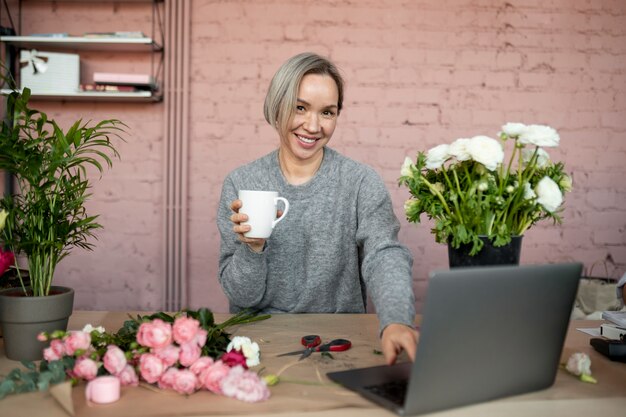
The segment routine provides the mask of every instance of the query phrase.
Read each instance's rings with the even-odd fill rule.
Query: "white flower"
[[[89,333],[89,334],[94,330],[101,334],[105,333],[105,328],[102,326],[94,327],[90,324],[86,324],[82,330],[82,332]]]
[[[405,157],[404,163],[402,164],[401,171],[401,176],[412,176],[411,167],[413,163],[410,157]]]
[[[485,181],[480,181],[477,187],[479,191],[486,191],[488,188],[488,183]]]
[[[502,163],[504,157],[504,153],[501,144],[495,139],[485,136],[475,136],[469,140],[466,147],[468,152],[473,160],[483,164],[488,170],[493,171],[497,168],[498,164]]]
[[[550,165],[550,156],[546,151],[541,148],[536,148],[537,152],[536,166],[539,168],[544,168]],[[522,158],[525,164],[528,164],[533,155],[535,151],[534,149],[522,149]]]
[[[524,199],[528,200],[536,197],[536,195],[534,191],[531,187],[530,183],[526,182],[525,184],[524,182]]]
[[[525,124],[521,123],[512,123],[510,122],[502,126],[502,132],[506,134],[507,136],[512,137],[517,137],[523,133],[527,127]]]
[[[535,189],[535,191],[538,197],[537,202],[543,206],[546,211],[553,212],[562,204],[563,198],[562,194],[557,184],[550,178],[546,176],[540,180]]]
[[[425,166],[429,169],[437,169],[441,167],[446,160],[450,158],[449,148],[450,146],[446,144],[442,144],[434,147],[429,150],[426,155],[426,162]]]
[[[260,349],[257,343],[252,341],[247,337],[239,336],[235,336],[228,345],[226,349],[227,352],[233,349],[238,350],[246,357],[246,364],[249,368],[260,364]]]
[[[566,369],[571,373],[578,376],[585,374],[587,375],[591,375],[591,368],[590,370],[591,362],[589,356],[583,353],[575,353],[570,356],[567,362]]]
[[[470,160],[471,156],[467,150],[467,145],[470,140],[466,138],[459,138],[450,145],[449,150],[450,155],[454,156],[458,161],[463,161]]]
[[[508,185],[506,188],[507,193],[511,194],[512,193],[514,192],[515,188],[513,185]]]
[[[559,144],[560,138],[556,130],[548,126],[542,125],[529,125],[521,134],[518,139],[520,143],[546,147],[557,147]]]

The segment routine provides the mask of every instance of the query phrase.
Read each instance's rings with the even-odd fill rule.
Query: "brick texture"
[[[457,138],[481,134],[493,135],[508,121],[549,124],[561,132],[561,146],[550,154],[563,162],[574,177],[574,191],[567,196],[563,225],[541,224],[526,232],[521,263],[579,260],[589,267],[596,261],[606,261],[610,276],[621,276],[626,266],[626,135],[626,2],[582,0],[465,0],[419,1],[381,0],[339,1],[236,0],[228,1],[193,0],[192,7],[189,220],[188,284],[191,304],[225,312],[228,306],[217,281],[219,237],[214,220],[223,177],[232,169],[275,149],[279,140],[263,119],[262,106],[266,88],[277,66],[297,52],[312,51],[329,56],[340,66],[347,79],[345,108],[331,145],[346,155],[373,166],[385,179],[402,223],[401,239],[414,253],[414,287],[420,312],[430,270],[447,267],[446,247],[434,244],[428,220],[415,226],[404,221],[402,206],[409,193],[395,185],[404,156]],[[41,103],[41,107],[60,120],[119,118],[128,124],[131,134],[119,148],[123,159],[94,186],[91,207],[105,225],[94,253],[75,252],[63,262],[56,280],[77,287],[77,308],[135,309],[160,309],[162,300],[162,216],[163,104]],[[27,2],[24,7],[23,32],[141,30],[149,33],[149,13],[135,5],[76,4]],[[142,70],[146,60],[131,54],[91,55],[83,70]]]

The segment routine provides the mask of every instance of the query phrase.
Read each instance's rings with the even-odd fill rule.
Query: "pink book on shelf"
[[[94,72],[93,77],[94,83],[105,84],[115,84],[138,85],[151,85],[155,84],[155,80],[151,75],[147,74],[135,74],[113,73],[108,73]]]

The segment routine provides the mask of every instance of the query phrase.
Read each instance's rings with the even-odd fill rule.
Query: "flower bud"
[[[510,185],[506,187],[506,192],[510,194],[514,192],[515,188],[513,185]]]
[[[266,382],[267,386],[272,386],[276,385],[279,381],[279,377],[278,376],[273,374],[268,374],[270,375],[263,376],[262,379]]]
[[[8,213],[7,211],[3,209],[4,210],[0,211],[0,230],[1,230],[5,227],[6,219],[8,215]]]
[[[50,338],[55,339],[59,339],[63,338],[66,334],[66,332],[61,330],[55,330],[50,336]]]
[[[559,182],[559,186],[566,192],[570,192],[572,189],[572,178],[565,174],[564,175]]]
[[[488,183],[484,181],[481,181],[478,185],[478,187],[477,187],[479,191],[486,191],[488,188]]]

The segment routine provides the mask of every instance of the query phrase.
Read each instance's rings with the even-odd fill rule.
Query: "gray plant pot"
[[[39,342],[36,337],[41,331],[50,332],[57,330],[66,330],[69,317],[71,316],[73,308],[74,290],[70,288],[58,286],[52,286],[50,290],[51,295],[42,297],[24,296],[22,288],[14,288],[0,291],[0,320],[4,341],[4,347],[7,358],[14,360],[39,360],[43,358],[43,349],[47,346],[48,342]]]

